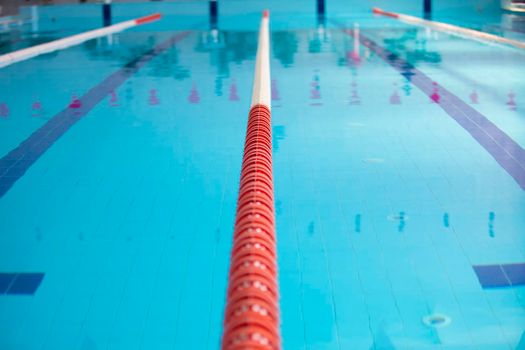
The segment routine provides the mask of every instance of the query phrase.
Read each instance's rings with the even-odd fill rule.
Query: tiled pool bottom
[[[403,25],[363,13],[328,18],[325,28],[317,27],[316,16],[276,13],[271,22],[272,61],[273,149],[283,349],[522,349],[525,345],[525,287],[523,283],[525,204],[519,157],[503,160],[507,151],[519,152],[525,142],[521,53]],[[219,349],[236,201],[256,47],[258,12],[246,16],[224,15],[215,37],[200,20],[174,32],[172,19],[25,62],[0,70],[0,103],[9,107],[0,120],[2,158],[41,134],[32,134],[63,117],[68,122],[50,139],[37,140],[47,146],[23,169],[1,178],[11,183],[0,199],[0,349]],[[186,35],[152,57],[149,51],[188,30]],[[465,126],[474,115],[484,122]],[[340,29],[353,31],[358,23],[361,37]],[[285,19],[293,17],[296,30]]]

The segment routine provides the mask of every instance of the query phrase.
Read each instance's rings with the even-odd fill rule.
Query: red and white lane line
[[[504,44],[521,49],[525,49],[525,42],[520,41],[507,38],[479,31],[461,27],[445,23],[422,19],[414,16],[385,11],[379,8],[373,8],[372,13],[396,19],[409,24],[421,26],[467,38],[484,42]]]
[[[267,106],[270,111],[271,107],[271,92],[270,69],[269,46],[269,11],[264,11],[260,26],[258,42],[258,49],[256,59],[256,65],[253,86],[252,100],[251,109],[257,105]]]
[[[231,256],[226,308],[224,316],[224,328],[222,340],[222,350],[281,350],[278,282],[277,276],[275,219],[272,162],[271,93],[269,53],[269,15],[265,10],[261,23],[260,29],[251,107],[249,115],[244,151]]]
[[[96,38],[123,31],[129,28],[159,20],[162,16],[158,13],[156,13],[151,15],[135,19],[122,22],[117,24],[102,28],[85,32],[57,40],[27,48],[12,52],[4,55],[0,55],[0,68],[18,62],[29,59],[36,56],[77,45],[83,42]]]

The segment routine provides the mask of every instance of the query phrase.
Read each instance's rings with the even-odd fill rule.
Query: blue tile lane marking
[[[437,88],[439,92],[439,97],[437,104],[452,118],[470,134],[500,165],[518,184],[525,191],[525,150],[509,136],[484,116],[452,93],[433,81],[427,76],[412,65],[394,53],[380,46],[362,34],[358,34],[361,44],[373,51],[423,92],[431,98]],[[355,36],[354,30],[344,30],[348,35]]]
[[[16,277],[7,291],[7,294],[14,294],[33,295],[38,288],[44,277],[44,273],[19,273]]]
[[[108,77],[90,90],[79,99],[80,103],[80,108],[72,108],[68,107],[51,118],[48,122],[38,129],[25,140],[16,148],[0,159],[0,199],[10,189],[17,180],[23,176],[30,166],[38,160],[66,131],[87,114],[102,100],[113,90],[115,90],[152,59],[170,48],[189,34],[189,32],[183,32],[173,36],[125,65],[125,66]]]
[[[516,263],[512,264],[481,265],[472,266],[482,287],[487,288],[507,287],[516,286],[521,286],[525,285],[525,263]]]
[[[525,285],[525,263],[515,263],[517,264],[512,264],[502,265],[502,267],[512,286],[514,286]]]
[[[0,294],[4,294],[8,289],[11,285],[16,275],[15,273],[0,273]]]
[[[36,291],[40,285],[44,277],[45,273],[0,273],[0,294],[25,295],[33,295]]]
[[[510,286],[510,282],[505,275],[500,265],[480,265],[476,266],[472,266],[475,272],[482,287],[485,288],[506,287]]]

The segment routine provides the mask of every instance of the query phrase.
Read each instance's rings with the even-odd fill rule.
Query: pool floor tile
[[[475,272],[482,287],[484,288],[505,287],[510,286],[510,282],[505,275],[500,265],[478,265],[473,267]]]

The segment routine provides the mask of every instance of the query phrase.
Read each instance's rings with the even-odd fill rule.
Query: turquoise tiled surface
[[[376,54],[360,45],[360,63],[350,60],[354,40],[340,31],[333,19],[351,28],[358,22],[364,35],[398,54],[474,108],[524,147],[522,53],[411,27],[369,15],[370,3],[329,2],[327,28],[319,28],[311,6],[290,14],[298,3],[270,1],[266,4],[272,12],[272,58],[273,100],[274,168],[283,348],[288,349],[462,349],[521,349],[525,344],[525,291],[522,286],[483,290],[471,266],[525,262],[525,194],[514,180],[467,131]],[[250,99],[257,25],[262,2],[249,1],[242,8],[236,1],[224,5],[219,23],[219,45],[210,43],[205,3],[132,5],[128,16],[144,14],[154,8],[167,12],[164,21],[116,35],[111,42],[103,38],[0,70],[0,103],[9,104],[9,117],[0,118],[0,153],[6,154],[71,102],[72,95],[80,96],[134,58],[170,36],[172,31],[189,30],[190,34],[165,53],[160,54],[99,103],[54,144],[0,200],[0,272],[45,272],[45,277],[34,296],[0,295],[0,349],[219,349],[219,345],[245,125]],[[57,36],[98,26],[97,8],[86,5],[84,14],[70,7],[42,8],[42,30],[54,29]],[[507,25],[508,16],[495,11],[494,4],[472,16],[473,0],[455,8],[451,2],[437,6],[436,19],[477,27],[482,19],[493,27]],[[432,313],[450,317],[450,325],[433,328],[421,320]],[[419,15],[419,4],[398,2],[392,9]],[[518,108],[509,111],[508,93],[514,92]],[[34,117],[33,102],[40,101],[43,113]],[[54,24],[49,20],[53,14],[65,19]],[[124,20],[124,6],[114,12]],[[391,104],[392,95],[397,94],[400,104]],[[479,103],[471,103],[474,90]],[[388,8],[388,2],[375,3]]]

